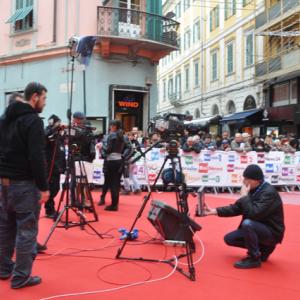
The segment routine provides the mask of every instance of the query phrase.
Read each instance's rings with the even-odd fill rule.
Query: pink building
[[[75,67],[73,93],[74,99],[73,111],[78,110],[84,111],[87,115],[103,131],[108,120],[114,118],[121,119],[124,123],[125,129],[129,130],[132,126],[137,126],[141,129],[145,129],[149,118],[155,113],[157,100],[156,65],[160,58],[177,49],[177,35],[178,23],[162,16],[162,7],[161,0],[112,0],[108,1],[90,0],[7,0],[0,3],[0,33],[1,37],[0,54],[0,91],[1,99],[7,99],[10,93],[23,90],[24,86],[30,81],[39,81],[46,85],[49,91],[49,99],[45,113],[46,118],[49,114],[56,113],[64,120],[70,94],[70,70],[69,41],[71,37],[95,36],[97,38],[90,65],[86,68],[76,62]],[[2,111],[7,103],[2,100],[1,105]]]

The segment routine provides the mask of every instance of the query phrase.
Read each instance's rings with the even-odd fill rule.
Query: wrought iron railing
[[[179,23],[169,18],[154,14],[135,10],[114,7],[98,6],[98,27],[97,32],[99,36],[120,37],[131,39],[142,39],[165,44],[176,48],[178,47],[177,36],[177,32],[179,25]]]

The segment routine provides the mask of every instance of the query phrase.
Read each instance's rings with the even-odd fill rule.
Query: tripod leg
[[[150,192],[144,197],[144,201],[133,223],[129,231],[130,232],[132,232],[139,218],[141,217],[144,210],[152,194],[152,190],[150,190]],[[121,248],[118,249],[117,253],[116,258],[119,258],[121,255],[127,243],[128,239],[129,236],[126,236],[121,247]],[[153,187],[155,187],[157,182],[158,181],[160,176],[167,161],[168,157],[166,157],[157,176],[153,185]]]
[[[46,246],[49,240],[52,235],[58,224],[61,220],[62,216],[66,210],[66,206],[65,205],[59,214],[55,222],[51,228],[51,229],[47,237],[46,238],[44,243],[43,246]]]

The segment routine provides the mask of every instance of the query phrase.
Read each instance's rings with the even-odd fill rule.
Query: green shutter
[[[233,44],[229,44],[227,47],[227,73],[229,74],[233,72]]]
[[[214,30],[213,29],[213,12],[211,9],[210,14],[210,31]]]
[[[216,18],[215,21],[216,19],[215,23],[216,25],[214,26],[219,27],[219,5],[217,5],[216,8],[215,15],[216,13],[215,18]]]
[[[233,7],[232,12],[233,10],[233,15],[237,14],[236,13],[236,0],[232,0],[232,5]]]
[[[225,0],[225,10],[224,8],[225,14],[225,20],[227,20],[228,16],[228,0]]]

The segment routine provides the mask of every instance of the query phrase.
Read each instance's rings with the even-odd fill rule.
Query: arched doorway
[[[245,98],[243,109],[244,111],[254,109],[256,108],[256,104],[255,100],[253,96],[249,95],[250,96],[247,96],[246,100]]]
[[[200,117],[200,110],[198,107],[195,111],[194,115],[195,117],[195,119],[199,119]]]

